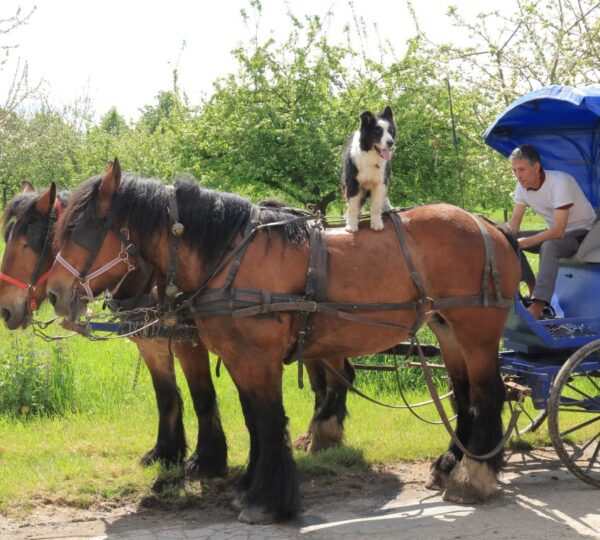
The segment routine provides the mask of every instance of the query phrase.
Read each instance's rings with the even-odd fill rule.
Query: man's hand
[[[536,245],[536,242],[532,242],[531,239],[535,237],[521,237],[523,238],[518,238],[518,243],[521,250],[527,249]]]

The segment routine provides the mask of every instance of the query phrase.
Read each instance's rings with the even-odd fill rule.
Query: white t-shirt
[[[545,181],[537,191],[524,189],[518,182],[513,198],[515,203],[529,206],[546,221],[548,228],[552,228],[554,210],[570,204],[573,204],[569,209],[567,224],[565,232],[582,229],[590,230],[596,219],[596,213],[574,178],[569,174],[559,171],[545,170]]]

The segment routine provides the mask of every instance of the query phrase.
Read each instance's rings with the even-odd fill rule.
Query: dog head
[[[387,161],[391,159],[392,154],[394,147],[394,139],[396,135],[396,127],[392,110],[388,105],[381,114],[376,115],[369,111],[365,111],[360,114],[360,127],[359,129],[360,137],[359,141],[361,150],[367,152],[373,150],[382,158]]]

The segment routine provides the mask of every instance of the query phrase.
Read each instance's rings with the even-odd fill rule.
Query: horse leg
[[[183,341],[171,343],[173,350],[179,361],[187,381],[198,422],[198,436],[196,450],[185,464],[185,472],[191,475],[208,478],[223,476],[227,473],[227,445],[220,418],[216,395],[211,376],[208,352],[204,346],[198,341]]]
[[[468,442],[465,446],[469,452],[475,455],[483,455],[494,449],[501,440],[503,431],[501,415],[505,396],[505,388],[499,371],[498,348],[504,317],[497,313],[484,320],[480,315],[476,320],[469,321],[467,317],[457,318],[451,322],[457,340],[463,352],[469,381],[469,397],[472,427]],[[486,499],[495,491],[497,476],[503,463],[503,449],[495,455],[485,460],[474,459],[465,454],[450,474],[444,496],[444,500],[465,504],[473,504]],[[478,328],[475,333],[472,328]]]
[[[326,382],[326,389],[325,398],[319,408],[315,407],[315,411],[309,427],[310,437],[309,451],[313,453],[340,445],[343,439],[343,423],[347,415],[346,401],[347,395],[347,387],[333,375],[325,370],[322,366],[318,365],[318,369],[324,374]],[[351,384],[354,380],[355,373],[351,363],[345,358],[326,361],[347,379]]]
[[[178,464],[184,459],[186,451],[186,442],[183,421],[183,405],[179,390],[176,383],[173,358],[169,351],[167,340],[149,339],[142,340],[135,338],[133,340],[138,348],[143,359],[150,372],[156,396],[159,420],[157,440],[155,446],[142,457],[140,462],[144,465],[148,465],[158,460],[171,464]]]
[[[469,384],[463,352],[446,320],[436,315],[429,321],[428,325],[438,339],[442,357],[450,378],[453,391],[457,419],[456,424],[456,433],[460,441],[466,446],[471,435],[472,425],[472,417],[470,409]],[[451,441],[448,450],[438,457],[431,467],[430,478],[425,486],[429,489],[443,491],[447,485],[449,475],[463,456],[463,452]]]
[[[293,447],[298,450],[302,450],[307,451],[311,444],[312,440],[312,428],[314,420],[326,399],[327,389],[327,382],[325,370],[318,361],[308,360],[304,364],[307,372],[312,390],[314,394],[314,408],[313,415],[311,419],[306,433],[297,438],[293,443]]]
[[[239,485],[243,491],[242,506],[238,519],[246,523],[268,523],[290,519],[297,514],[299,506],[299,490],[296,469],[292,456],[285,412],[282,399],[282,366],[280,362],[269,366],[251,359],[228,362],[223,360],[238,388],[244,416],[250,435],[250,456],[248,468]]]

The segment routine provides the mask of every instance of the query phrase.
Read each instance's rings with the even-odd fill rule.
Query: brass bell
[[[168,316],[163,319],[163,321],[164,325],[171,328],[176,326],[179,322],[179,320],[177,316]]]
[[[182,236],[185,230],[185,226],[181,223],[177,222],[173,224],[171,228],[171,232],[173,236],[178,237]]]
[[[179,292],[179,290],[177,286],[171,283],[172,284],[167,285],[165,289],[165,293],[168,297],[172,298],[175,298]]]

